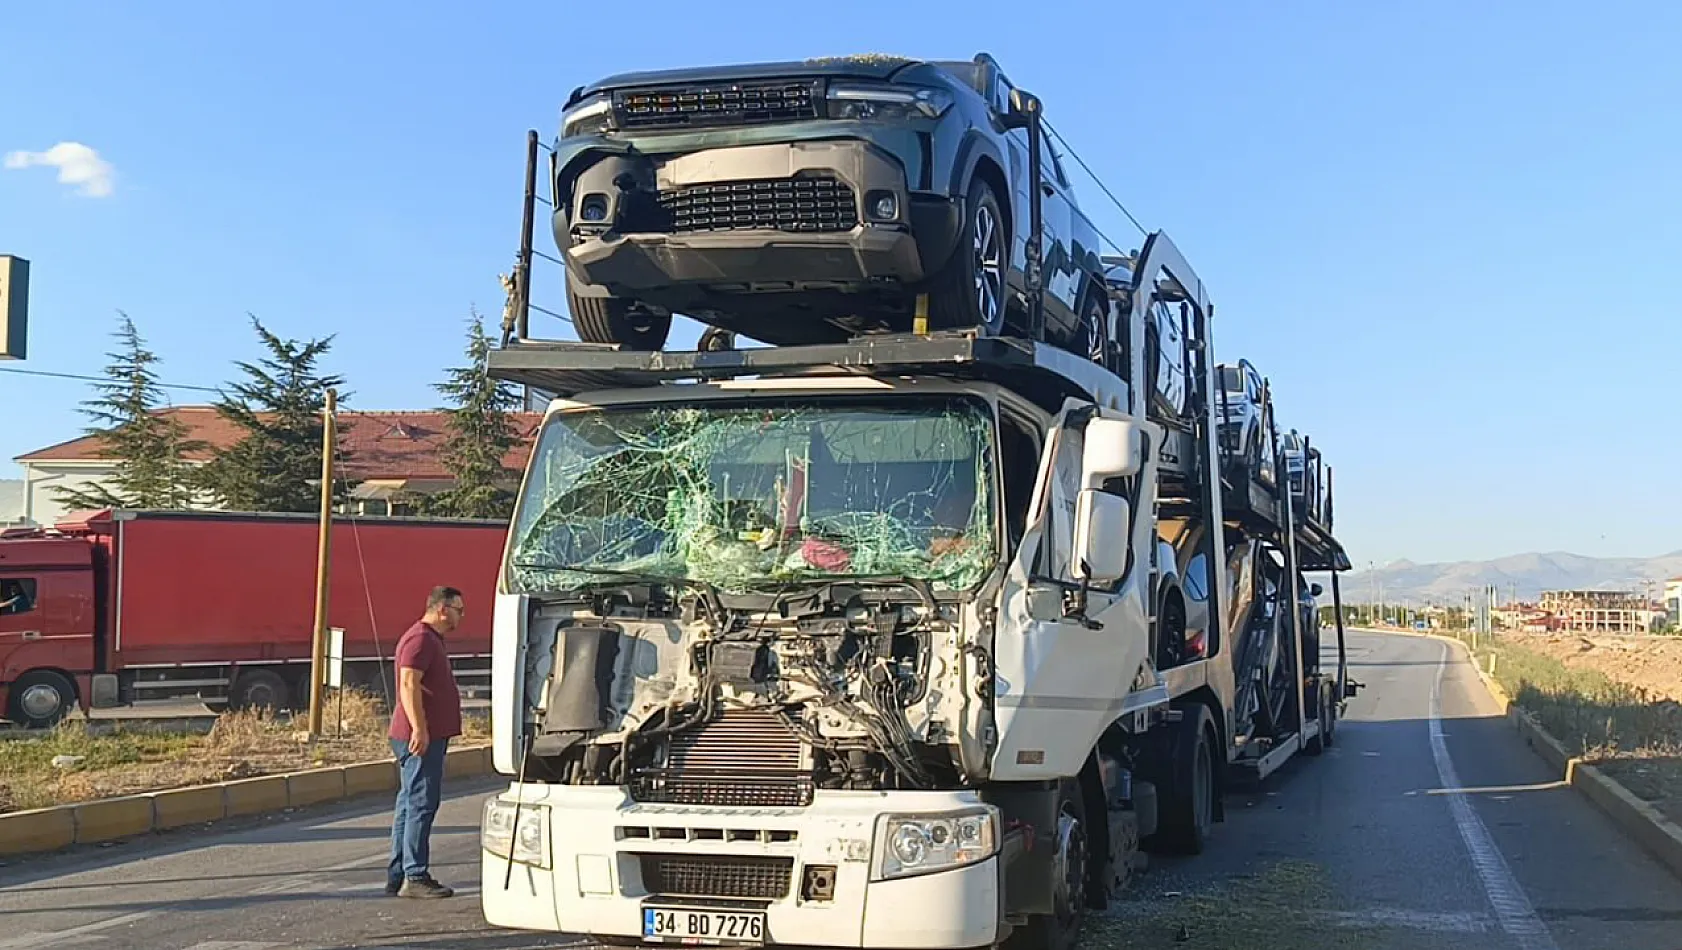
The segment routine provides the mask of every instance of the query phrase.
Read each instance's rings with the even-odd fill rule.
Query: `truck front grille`
[[[628,130],[752,125],[820,118],[822,100],[820,83],[816,81],[763,81],[757,82],[704,84],[621,91],[613,94],[618,128]]]
[[[756,807],[801,807],[811,803],[813,791],[812,775],[801,740],[775,715],[765,711],[727,710],[702,727],[679,732],[668,740],[663,767],[644,769],[631,781],[631,794],[636,801],[721,806]]]
[[[852,187],[830,176],[811,176],[798,178],[745,180],[691,186],[660,191],[660,204],[670,216],[674,233],[743,230],[775,230],[795,232],[842,232],[858,226],[858,210]]]
[[[714,856],[681,856],[658,854],[640,854],[639,859],[644,887],[652,895],[679,897],[779,900],[788,895],[792,878],[793,857],[720,855]]]

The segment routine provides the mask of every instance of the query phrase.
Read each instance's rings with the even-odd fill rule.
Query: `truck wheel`
[[[583,342],[621,345],[630,351],[657,351],[663,349],[669,334],[672,319],[670,314],[657,314],[626,299],[616,298],[582,297],[573,292],[571,278],[567,276],[567,292],[569,308],[577,334]]]
[[[1217,760],[1214,723],[1207,707],[1199,703],[1184,708],[1184,716],[1179,725],[1183,731],[1174,744],[1174,759],[1164,771],[1172,778],[1166,785],[1169,793],[1161,799],[1158,829],[1148,843],[1152,850],[1183,854],[1200,854],[1205,849],[1213,824],[1218,787],[1216,779]]]
[[[256,709],[266,709],[270,711],[280,711],[290,708],[291,691],[287,683],[279,674],[267,669],[254,669],[240,673],[231,692],[230,701],[232,708],[241,710]]]
[[[1001,335],[1005,329],[1007,282],[1011,245],[998,199],[988,182],[977,177],[971,182],[964,204],[964,229],[950,258],[932,280],[929,288],[931,321],[937,328],[956,329],[979,327],[989,336]]]
[[[50,728],[57,725],[70,711],[77,699],[73,682],[62,674],[48,670],[36,670],[24,674],[11,684],[7,715],[11,721],[27,728]]]
[[[1090,855],[1084,798],[1078,780],[1066,779],[1060,783],[1057,839],[1058,853],[1054,863],[1055,884],[1052,914],[1031,915],[1026,923],[1014,931],[1006,942],[1005,950],[1072,950],[1076,944],[1090,905],[1088,884],[1091,879]]]

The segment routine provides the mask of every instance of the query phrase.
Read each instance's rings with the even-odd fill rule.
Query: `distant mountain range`
[[[1369,571],[1351,572],[1340,581],[1346,603],[1371,603],[1376,589],[1385,602],[1435,603],[1453,605],[1462,603],[1466,595],[1492,585],[1497,588],[1499,602],[1536,600],[1542,590],[1571,589],[1608,589],[1650,591],[1655,600],[1660,596],[1664,579],[1682,576],[1682,550],[1654,558],[1594,558],[1560,552],[1522,554],[1485,561],[1419,564],[1402,559]]]

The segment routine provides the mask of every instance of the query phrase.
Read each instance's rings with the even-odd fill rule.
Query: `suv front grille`
[[[613,94],[618,127],[625,130],[751,125],[819,118],[822,99],[818,81],[770,81],[766,82],[722,83],[621,91]]]
[[[642,853],[639,857],[644,888],[652,895],[682,897],[778,900],[788,896],[792,877],[793,857],[720,855],[716,856],[682,856]]]
[[[759,179],[698,185],[660,191],[659,203],[670,215],[674,233],[740,230],[774,230],[800,232],[836,232],[852,230],[858,223],[857,205],[852,187],[830,176],[812,176],[788,179]]]

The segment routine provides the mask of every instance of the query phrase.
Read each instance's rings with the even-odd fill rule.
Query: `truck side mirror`
[[[1314,597],[1319,597],[1323,592],[1323,587],[1318,583],[1312,583],[1309,588],[1310,595]]]
[[[1142,469],[1143,454],[1142,434],[1133,421],[1094,418],[1087,422],[1083,440],[1082,487],[1087,489],[1098,488],[1111,478],[1135,476]]]
[[[1087,487],[1078,493],[1076,507],[1071,572],[1076,579],[1103,586],[1115,583],[1125,576],[1131,542],[1129,503],[1120,496]]]

